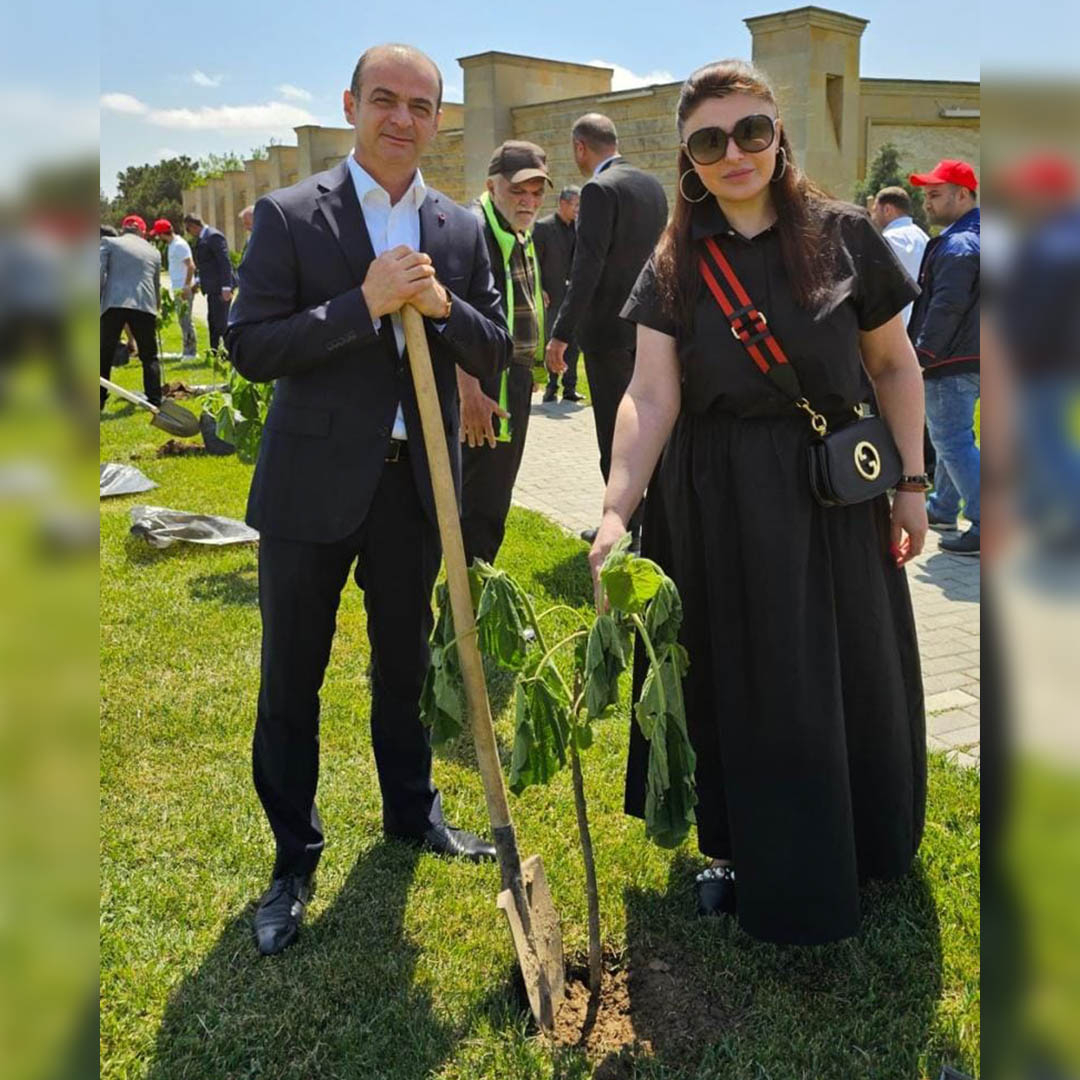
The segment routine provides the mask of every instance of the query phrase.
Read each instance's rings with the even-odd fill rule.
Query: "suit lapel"
[[[369,265],[374,258],[374,252],[347,164],[343,162],[333,170],[327,183],[316,199],[317,204],[334,236],[340,245],[357,284],[363,283]]]
[[[449,274],[447,255],[450,244],[447,216],[441,209],[439,196],[429,192],[419,209],[420,229],[420,249],[431,257],[437,278],[442,281],[446,280]]]

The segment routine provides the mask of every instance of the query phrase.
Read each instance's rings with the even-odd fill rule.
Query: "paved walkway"
[[[977,766],[980,752],[980,560],[949,555],[939,550],[937,533],[931,530],[924,553],[909,566],[908,575],[917,622],[926,697],[929,747],[946,751],[960,764]],[[525,452],[515,491],[515,504],[541,512],[574,534],[597,523],[603,495],[592,410],[586,406],[561,403],[543,404],[535,393]]]

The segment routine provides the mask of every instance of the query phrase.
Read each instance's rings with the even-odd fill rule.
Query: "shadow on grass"
[[[434,1017],[428,993],[413,986],[418,949],[403,933],[404,910],[419,853],[403,845],[381,841],[362,856],[328,909],[302,928],[299,941],[279,957],[263,958],[256,955],[251,934],[252,904],[229,923],[197,971],[185,979],[170,996],[157,1038],[149,1080],[251,1076],[301,1080],[312,1077],[391,1077],[410,1080],[430,1074],[452,1049],[452,1032]]]
[[[110,408],[108,411],[102,410],[99,417],[101,422],[111,422],[127,418],[133,415],[136,411],[137,407],[131,403],[126,403],[122,408]]]
[[[203,575],[192,579],[189,583],[189,592],[193,599],[229,605],[250,606],[258,606],[258,590],[257,565],[253,562],[233,571]]]
[[[588,548],[583,542],[579,551],[550,567],[536,572],[535,579],[556,602],[568,604],[573,607],[591,606],[593,599],[593,587],[587,558]]]
[[[667,891],[626,890],[630,1015],[637,1038],[677,1075],[679,1066],[733,1076],[858,1076],[891,1080],[922,1075],[922,1066],[935,1078],[944,1060],[964,1068],[963,1055],[934,1031],[942,988],[942,949],[936,908],[921,863],[901,881],[873,884],[863,889],[863,929],[858,938],[818,947],[783,947],[760,942],[742,932],[731,917],[701,920],[694,912],[693,879],[701,861],[682,854],[672,862]],[[626,1075],[627,1052],[608,1056],[596,1075],[614,1078]]]

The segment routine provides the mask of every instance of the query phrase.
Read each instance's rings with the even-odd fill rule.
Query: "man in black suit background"
[[[424,184],[417,162],[438,129],[443,80],[433,61],[411,46],[371,48],[361,56],[344,99],[345,116],[356,132],[355,150],[339,166],[258,200],[227,337],[232,362],[248,379],[276,382],[250,493],[247,521],[260,530],[259,583],[263,633],[260,689],[253,750],[254,782],[275,836],[277,855],[270,884],[254,916],[259,951],[277,953],[295,938],[324,841],[315,799],[318,765],[319,690],[329,657],[339,597],[351,569],[364,592],[371,649],[372,741],[382,796],[384,832],[443,854],[477,860],[495,858],[492,845],[446,823],[431,775],[430,741],[419,717],[418,698],[429,661],[430,600],[441,557],[431,483],[398,311],[409,302],[424,316],[448,448],[460,483],[459,414],[455,368],[487,379],[509,361],[510,343],[479,222],[466,210]]]
[[[189,213],[184,216],[184,227],[193,241],[193,255],[199,276],[200,286],[207,299],[209,338],[210,348],[216,348],[225,334],[229,316],[229,310],[236,281],[225,236],[222,232],[203,223],[200,217]]]
[[[667,201],[662,187],[656,178],[631,165],[619,154],[616,127],[610,119],[599,113],[589,113],[576,120],[571,131],[574,159],[581,175],[591,178],[581,189],[575,250],[568,291],[553,325],[545,356],[549,371],[561,375],[566,366],[564,356],[569,341],[574,340],[584,354],[600,454],[600,467],[605,483],[608,478],[616,412],[634,370],[636,327],[620,318],[620,312],[667,221]],[[630,530],[636,533],[641,511],[632,516]],[[596,530],[587,530],[581,536],[591,542]]]
[[[579,207],[580,189],[575,186],[566,186],[560,192],[557,207],[553,213],[538,220],[533,232],[535,248],[540,264],[545,300],[545,327],[550,341],[553,319],[558,312],[567,290],[576,239],[576,221]],[[563,358],[567,369],[562,373],[563,401],[577,402],[584,399],[576,392],[579,350],[575,343],[570,342]],[[550,373],[543,398],[543,402],[554,402],[557,398],[559,378],[556,374]]]

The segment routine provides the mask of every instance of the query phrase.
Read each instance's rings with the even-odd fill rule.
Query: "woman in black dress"
[[[636,370],[619,410],[602,523],[589,557],[595,575],[650,482],[643,547],[676,580],[684,605],[683,641],[691,660],[684,688],[689,731],[697,754],[698,836],[701,852],[712,860],[695,884],[701,913],[736,912],[743,929],[767,941],[813,944],[851,936],[859,931],[859,883],[866,878],[893,878],[907,873],[922,836],[925,798],[925,726],[918,650],[904,564],[921,551],[926,532],[922,378],[900,314],[918,291],[862,210],[827,198],[798,169],[764,76],[746,62],[726,61],[699,70],[685,83],[678,105],[681,187],[673,218],[622,313],[638,325]],[[836,427],[855,419],[854,407],[869,396],[867,378],[901,455],[905,475],[895,494],[850,506],[824,508],[812,497],[807,470],[808,420],[756,367],[701,277],[698,261],[709,237],[720,248],[787,355],[809,402]],[[628,770],[627,810],[643,813],[646,750],[635,725]]]

